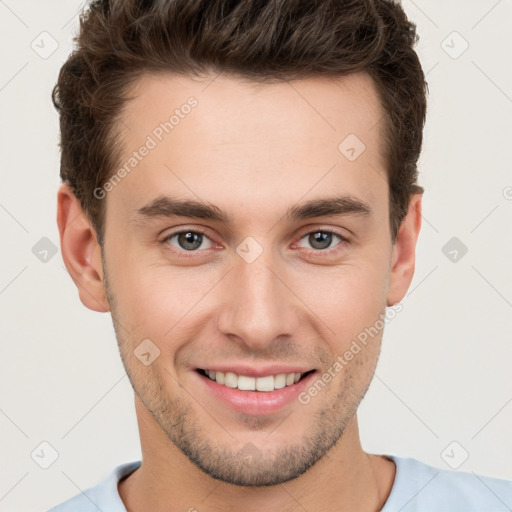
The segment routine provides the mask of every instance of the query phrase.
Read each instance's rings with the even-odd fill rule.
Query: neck
[[[329,452],[304,474],[280,485],[260,487],[240,487],[211,478],[198,468],[170,442],[144,407],[137,403],[142,453],[142,464],[134,473],[119,483],[118,490],[128,512],[184,510],[197,511],[237,511],[258,512],[262,510],[289,512],[308,510],[308,512],[333,511],[341,512],[356,510],[363,512],[382,510],[393,485],[395,474],[395,464],[386,458],[365,453],[361,448],[356,414],[352,418],[339,441]]]

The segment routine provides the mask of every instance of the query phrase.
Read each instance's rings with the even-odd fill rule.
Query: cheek
[[[357,263],[341,265],[337,267],[313,269],[295,276],[292,282],[297,283],[298,289],[297,294],[309,308],[321,318],[336,332],[345,331],[351,327],[362,327],[369,322],[373,322],[386,306],[387,278],[384,265],[361,261]]]
[[[210,290],[220,278],[218,272],[197,267],[193,269],[188,268],[171,267],[169,263],[159,262],[149,265],[126,260],[123,268],[119,268],[114,272],[112,288],[116,299],[117,315],[134,341],[148,337],[160,345],[165,341],[178,339],[189,332],[197,322],[192,322],[201,312],[207,301],[202,301]]]

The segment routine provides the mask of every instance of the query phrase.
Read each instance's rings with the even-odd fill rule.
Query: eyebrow
[[[233,220],[231,215],[214,205],[194,200],[182,200],[166,196],[159,196],[146,205],[138,209],[130,220],[136,223],[148,221],[157,218],[185,217],[217,221],[224,224],[229,224]],[[352,215],[371,216],[372,210],[367,203],[353,196],[338,196],[315,199],[290,207],[282,218],[288,221],[301,220],[324,216]]]

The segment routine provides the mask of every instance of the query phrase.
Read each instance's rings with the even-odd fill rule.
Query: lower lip
[[[298,396],[310,383],[315,376],[316,371],[309,374],[304,378],[292,385],[276,390],[268,392],[250,391],[245,391],[219,384],[194,370],[194,373],[205,386],[211,394],[222,402],[226,404],[236,411],[246,414],[255,415],[265,415],[274,413],[279,411],[288,405],[298,400]]]

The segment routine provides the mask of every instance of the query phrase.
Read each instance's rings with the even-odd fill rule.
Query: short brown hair
[[[121,148],[115,132],[130,87],[142,74],[168,72],[186,76],[225,72],[258,82],[300,79],[320,75],[335,77],[361,71],[367,72],[373,79],[385,111],[383,144],[388,178],[391,237],[395,240],[412,194],[424,192],[417,184],[417,162],[421,149],[428,88],[418,57],[413,48],[417,41],[416,26],[408,20],[399,2],[388,0],[94,0],[81,14],[75,49],[62,67],[52,94],[53,102],[60,115],[61,180],[70,186],[95,230],[101,247],[104,240],[104,204],[92,191],[106,183],[115,171]]]

